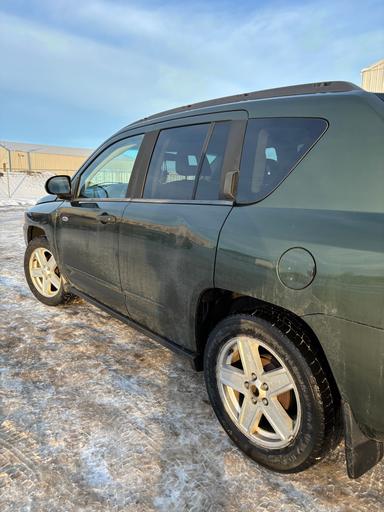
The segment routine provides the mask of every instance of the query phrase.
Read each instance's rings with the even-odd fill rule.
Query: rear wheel
[[[325,372],[316,356],[307,345],[301,348],[279,329],[267,321],[247,315],[235,315],[220,322],[211,334],[207,343],[204,365],[205,377],[208,393],[215,412],[224,429],[241,450],[257,462],[271,469],[282,472],[299,472],[317,462],[327,453],[338,432],[338,415],[337,406]]]
[[[48,242],[45,237],[39,237],[33,239],[28,245],[25,253],[24,264],[24,269],[27,282],[32,292],[38,300],[47,305],[54,306],[58,305],[67,301],[70,295],[65,292],[62,277],[56,261]]]

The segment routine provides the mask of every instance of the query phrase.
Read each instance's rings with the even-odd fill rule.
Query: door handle
[[[227,199],[233,201],[235,200],[239,171],[237,170],[233,170],[235,171],[228,172],[226,173],[224,183],[224,193],[225,199]]]
[[[111,223],[115,223],[117,219],[116,216],[108,214],[109,213],[105,212],[96,216],[96,219],[103,224]]]

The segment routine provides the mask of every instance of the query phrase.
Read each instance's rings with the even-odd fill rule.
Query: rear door
[[[219,232],[233,205],[230,197],[224,195],[223,190],[226,173],[239,169],[240,153],[247,115],[243,112],[229,112],[208,116],[183,119],[156,126],[157,139],[149,165],[147,176],[143,176],[141,197],[133,198],[125,209],[120,230],[120,275],[130,317],[148,329],[193,351],[195,340],[195,311],[199,297],[205,289],[213,287],[214,263]]]
[[[96,157],[82,173],[79,179],[75,200],[64,202],[58,211],[56,234],[56,242],[60,264],[72,285],[90,296],[126,315],[125,299],[121,290],[118,255],[118,235],[121,218],[128,201],[128,193],[131,176],[143,139],[143,135],[137,135],[117,141],[110,145]]]

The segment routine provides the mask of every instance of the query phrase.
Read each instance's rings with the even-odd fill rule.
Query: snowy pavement
[[[384,511],[384,463],[357,481],[348,480],[342,445],[323,462],[301,474],[284,476],[267,471],[246,458],[231,443],[215,418],[207,399],[202,374],[194,373],[186,361],[92,306],[80,301],[58,308],[50,308],[37,302],[27,288],[22,271],[24,246],[22,233],[23,207],[0,208],[0,508],[1,512],[20,511],[54,512],[85,511],[257,511],[311,512],[318,511]]]

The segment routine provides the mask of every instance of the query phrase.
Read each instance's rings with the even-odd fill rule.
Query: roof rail
[[[346,92],[356,90],[361,90],[361,88],[352,83],[343,81],[331,81],[325,82],[312,83],[290,86],[275,88],[240,94],[204,101],[167,110],[141,119],[131,124],[134,124],[168,115],[191,110],[212,106],[251,100],[308,94]]]

